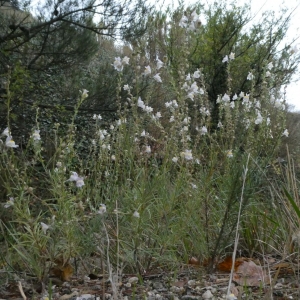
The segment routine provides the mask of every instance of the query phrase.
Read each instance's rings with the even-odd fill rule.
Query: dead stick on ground
[[[27,298],[23,290],[22,284],[20,280],[18,283],[18,287],[21,295],[24,300],[27,300]]]

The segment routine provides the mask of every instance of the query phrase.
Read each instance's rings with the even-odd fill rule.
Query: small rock
[[[196,281],[194,280],[190,280],[187,282],[188,286],[195,286],[196,285]]]
[[[205,299],[209,299],[213,298],[213,295],[210,290],[207,290],[206,292],[202,294],[202,298]]]
[[[94,296],[90,294],[84,294],[76,298],[76,300],[90,300],[94,299]]]
[[[128,279],[128,283],[133,284],[133,283],[137,283],[139,281],[138,277],[132,277]]]
[[[163,289],[164,287],[162,283],[160,282],[154,282],[153,284],[153,288],[157,290]]]
[[[180,299],[185,300],[200,300],[201,299],[200,296],[186,295],[185,295]]]

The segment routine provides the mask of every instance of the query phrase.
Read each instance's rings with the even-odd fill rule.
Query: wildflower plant
[[[272,88],[272,64],[268,61],[264,62],[265,73],[259,97],[256,97],[255,70],[249,70],[248,79],[251,83],[250,90],[240,91],[232,90],[231,79],[231,67],[237,56],[232,50],[219,61],[225,66],[227,74],[226,89],[215,99],[216,107],[212,107],[201,65],[194,68],[189,64],[190,44],[201,26],[199,14],[196,10],[182,16],[170,29],[170,37],[176,31],[176,41],[180,48],[173,52],[172,63],[158,55],[153,61],[148,57],[142,57],[138,51],[131,56],[116,57],[109,65],[117,73],[118,79],[116,98],[118,109],[116,119],[105,122],[102,114],[93,114],[90,119],[91,138],[78,138],[77,120],[79,108],[88,97],[88,90],[80,90],[75,110],[67,131],[59,135],[59,124],[53,124],[54,153],[48,162],[44,160],[43,131],[39,123],[37,113],[36,125],[29,134],[29,142],[34,152],[25,150],[18,156],[16,143],[12,138],[9,127],[3,130],[1,149],[1,180],[6,196],[2,209],[11,211],[11,217],[1,228],[14,254],[7,250],[5,254],[6,259],[34,274],[43,282],[57,260],[61,260],[65,263],[76,257],[86,257],[93,252],[100,253],[103,269],[108,261],[116,271],[122,267],[141,273],[155,265],[166,264],[171,261],[186,261],[189,255],[202,255],[213,259],[233,245],[234,230],[238,217],[240,193],[244,188],[241,218],[248,207],[262,198],[261,192],[264,177],[260,175],[277,154],[282,139],[288,137],[288,130],[285,126],[285,100],[276,89]],[[250,157],[245,187],[240,179],[248,157]],[[125,71],[128,67],[135,71],[133,82],[126,82]],[[78,145],[82,140],[88,144],[85,157],[78,150]]]

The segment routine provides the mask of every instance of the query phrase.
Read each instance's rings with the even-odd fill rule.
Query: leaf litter
[[[158,269],[139,276],[135,274],[124,274],[116,279],[113,287],[107,275],[83,274],[79,275],[59,276],[52,273],[45,288],[32,280],[22,280],[18,278],[11,280],[0,286],[0,299],[22,300],[27,299],[56,300],[79,300],[122,299],[127,300],[132,299],[163,300],[171,299],[175,300],[210,299],[272,299],[276,300],[293,299],[299,299],[300,286],[297,274],[292,274],[292,270],[296,270],[296,266],[289,262],[274,262],[266,268],[257,261],[247,258],[238,258],[235,263],[233,278],[233,283],[230,289],[231,297],[226,298],[232,260],[230,256],[216,264],[216,271],[208,275],[205,268],[197,259],[193,258],[190,264],[182,265],[177,272],[168,272]],[[71,272],[69,263],[66,273]],[[23,297],[20,288],[20,284],[23,292]],[[51,297],[48,295],[51,289]],[[61,269],[63,275],[65,270]]]

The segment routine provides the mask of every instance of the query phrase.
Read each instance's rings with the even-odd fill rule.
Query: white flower
[[[231,52],[229,56],[230,61],[231,60],[234,60],[235,58],[235,53]]]
[[[198,79],[196,78],[200,78],[201,74],[199,70],[198,70],[194,72],[193,77],[193,78]]]
[[[205,135],[208,131],[206,126],[203,126],[200,131],[201,135]]]
[[[174,108],[178,108],[178,104],[176,100],[174,100],[172,101],[172,105]]]
[[[223,126],[223,125],[220,120],[217,125],[218,128],[222,128]]]
[[[80,188],[81,187],[85,185],[82,177],[79,177],[77,181],[76,179],[76,186]]]
[[[298,48],[296,44],[295,46],[293,46],[290,53],[293,54],[297,53],[298,52]]]
[[[140,218],[140,216],[139,212],[135,211],[133,214],[133,217],[138,218]]]
[[[196,165],[197,164],[200,165],[200,161],[197,157],[195,160]]]
[[[205,93],[203,89],[201,88],[200,87],[199,92],[202,96],[204,93]]]
[[[44,234],[46,234],[48,229],[51,227],[46,224],[42,222],[39,224],[41,224],[42,230]]]
[[[165,104],[166,108],[171,107],[172,106],[172,102],[170,101],[171,102],[166,102]]]
[[[157,73],[153,78],[158,82],[162,83],[162,80],[160,76],[160,73]]]
[[[155,118],[158,119],[162,117],[161,113],[159,112],[158,111],[155,115]]]
[[[230,107],[233,108],[235,107],[235,102],[230,102]]]
[[[137,106],[143,109],[145,108],[145,105],[140,96],[138,99]]]
[[[33,134],[32,135],[33,140],[36,141],[41,140],[40,133],[39,135],[40,130],[34,130]]]
[[[145,152],[149,154],[151,153],[151,148],[148,144],[146,147],[145,145]]]
[[[56,165],[58,168],[62,167],[62,163],[58,161],[56,164]]]
[[[190,119],[190,117],[185,117],[183,121],[183,124],[188,124]]]
[[[111,155],[111,160],[114,161],[116,160],[116,156],[115,155]]]
[[[97,212],[98,214],[102,214],[106,213],[106,205],[104,204],[100,204],[99,208]]]
[[[130,58],[129,59],[126,55],[122,60],[122,64],[124,65],[127,64],[128,66],[129,62]]]
[[[191,79],[190,73],[188,73],[188,75],[186,77],[186,81],[190,81]],[[188,87],[187,83],[186,82],[184,86],[182,87],[184,88],[186,84],[186,87]]]
[[[177,163],[178,161],[178,157],[173,157],[172,160],[172,162]]]
[[[244,92],[242,90],[239,95],[239,97],[244,97]]]
[[[261,124],[263,120],[263,118],[260,113],[259,111],[257,114],[257,117],[255,121],[255,124]]]
[[[228,55],[227,55],[223,58],[222,63],[228,62]]]
[[[9,136],[10,136],[10,132],[8,126],[2,133],[2,135]]]
[[[285,129],[282,135],[288,137],[289,135],[289,133],[287,129]]]
[[[159,59],[157,59],[157,67],[156,65],[157,70],[158,70],[163,67],[164,63]]]
[[[123,65],[120,57],[115,57],[115,61],[114,61],[113,65],[116,70],[120,72],[123,70]]]
[[[267,69],[270,70],[273,68],[273,63],[271,62],[267,65]]]
[[[249,103],[249,94],[247,94],[243,96],[243,99],[242,104],[246,104]]]
[[[175,119],[174,116],[171,116],[169,122],[174,122]]]
[[[14,198],[12,197],[10,197],[8,201],[4,204],[4,208],[8,208],[14,205]]]
[[[88,93],[89,91],[85,89],[81,90],[80,89],[81,94],[81,98],[84,99],[86,99],[88,97]]]
[[[144,75],[146,76],[151,74],[151,68],[149,65],[145,67]]]
[[[271,74],[268,70],[265,75],[266,77],[270,77],[271,75]]]
[[[11,136],[7,136],[6,141],[5,143],[7,147],[14,148],[16,148],[20,146],[16,145]]]
[[[194,101],[194,93],[188,93],[187,98],[192,99],[190,100]]]
[[[153,112],[153,108],[149,106],[145,106],[144,108],[144,112],[145,110],[148,114],[149,113]]]
[[[249,72],[247,76],[247,80],[253,80],[254,78],[254,74],[253,76],[252,72]]]
[[[226,92],[222,98],[223,101],[225,102],[229,102],[230,100],[230,98],[228,94],[227,96]]]
[[[207,108],[203,107],[199,109],[200,113],[201,113],[207,116],[210,116],[210,112]]]
[[[228,158],[232,158],[233,156],[232,150],[228,150],[226,151],[226,155]]]
[[[280,100],[278,99],[274,101],[274,104],[276,108],[282,108],[282,104]]]
[[[186,150],[183,152],[181,152],[181,157],[185,158],[187,160],[192,160],[193,158],[192,154],[192,150]]]
[[[235,93],[232,99],[233,100],[237,100],[238,98],[237,94]]]
[[[182,16],[182,17],[179,23],[179,26],[183,28],[187,27],[188,18],[186,16]]]
[[[197,185],[196,185],[192,183],[191,182],[191,186],[193,189],[197,189]]]
[[[270,123],[270,117],[267,117],[266,122],[268,126]]]
[[[130,91],[130,86],[127,84],[123,86],[123,89],[126,91]]]
[[[140,135],[141,137],[145,137],[146,135],[146,133],[144,129]]]

